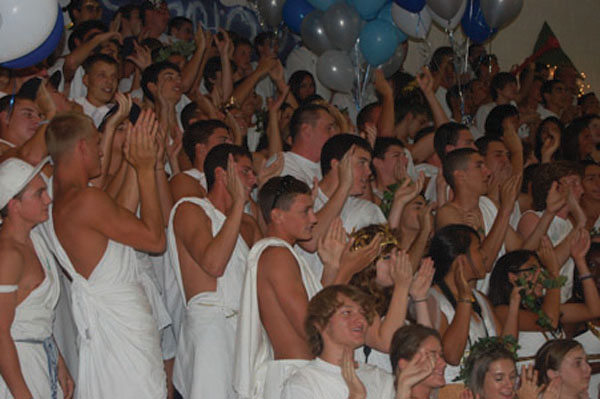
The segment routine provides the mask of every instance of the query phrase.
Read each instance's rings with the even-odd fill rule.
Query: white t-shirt
[[[110,109],[110,105],[108,104],[97,107],[92,104],[88,101],[86,97],[82,97],[74,99],[74,101],[81,105],[84,113],[92,118],[96,127],[100,127],[99,126],[103,119]]]
[[[320,358],[316,358],[290,376],[285,382],[281,399],[336,399],[347,398],[350,393],[342,375],[340,367],[325,361]],[[366,399],[392,399],[394,395],[394,379],[392,375],[374,366],[360,363],[356,373],[358,377],[364,385],[367,393]]]

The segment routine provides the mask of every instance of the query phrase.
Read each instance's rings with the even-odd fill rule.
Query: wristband
[[[415,299],[411,300],[414,302],[412,303],[418,303],[427,301],[428,297],[424,297],[426,298],[419,299]]]
[[[587,279],[593,279],[594,277],[591,273],[590,274],[586,274],[586,275],[579,276],[579,280],[582,281],[586,280]]]
[[[472,298],[463,298],[458,300],[458,302],[468,303],[473,304],[475,301],[475,299],[471,297]]]

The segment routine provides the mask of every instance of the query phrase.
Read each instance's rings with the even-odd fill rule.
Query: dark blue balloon
[[[315,9],[315,8],[305,0],[287,0],[283,6],[282,15],[283,20],[294,33],[299,34],[301,33],[301,25],[303,18]]]
[[[59,42],[63,32],[64,26],[62,11],[59,5],[58,16],[54,28],[44,42],[33,51],[19,58],[0,64],[3,67],[13,69],[25,68],[36,64],[42,61],[52,54]]]
[[[484,42],[497,32],[497,29],[490,28],[485,19],[482,11],[480,7],[480,0],[468,0],[465,11],[461,20],[461,25],[467,37],[469,37],[474,43],[482,43]]]
[[[408,11],[413,13],[417,13],[421,11],[425,6],[426,4],[426,0],[394,0],[396,4]]]

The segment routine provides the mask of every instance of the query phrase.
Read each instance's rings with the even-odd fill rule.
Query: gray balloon
[[[390,59],[383,64],[381,64],[378,68],[384,72],[384,76],[387,78],[391,77],[401,66],[404,60],[405,56],[403,46],[401,42],[397,47],[394,54],[390,58]]]
[[[259,11],[261,16],[266,24],[274,28],[280,24],[282,20],[282,11],[285,0],[257,0],[257,7]]]
[[[347,53],[337,50],[327,50],[317,59],[317,77],[321,83],[332,90],[339,92],[346,93],[352,91],[354,76],[354,69]]]
[[[328,38],[335,47],[342,50],[350,50],[355,43],[360,32],[361,24],[361,18],[357,11],[352,7],[344,2],[334,4],[328,8],[325,12],[323,21],[326,21],[325,27]]]
[[[486,21],[491,28],[499,28],[511,22],[519,13],[523,6],[523,0],[481,0],[480,6]]]
[[[323,22],[324,12],[320,10],[314,10],[303,19],[301,25],[301,35],[304,45],[317,55],[321,55],[324,51],[335,48],[327,36],[325,29],[325,25]]]
[[[426,2],[430,9],[434,11],[437,15],[446,20],[450,20],[456,15],[460,8],[462,4],[462,0],[427,0]]]

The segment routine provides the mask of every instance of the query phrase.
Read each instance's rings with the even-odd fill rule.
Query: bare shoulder
[[[247,242],[249,246],[251,246],[263,237],[258,223],[255,218],[248,214],[244,213],[242,217],[242,222],[241,231],[244,238]]]
[[[206,196],[206,192],[199,182],[192,177],[182,172],[180,172],[171,178],[169,182],[171,192],[175,202],[182,198],[192,196],[201,198]]]
[[[199,223],[204,224],[211,225],[211,220],[206,214],[203,208],[197,204],[188,201],[180,204],[175,211],[174,224],[179,225],[190,225]]]
[[[299,275],[300,273],[299,267],[295,257],[287,247],[273,246],[264,250],[259,259],[259,273],[275,278],[292,275]]]
[[[17,244],[9,238],[0,237],[0,252],[3,256],[0,256],[0,285],[17,285],[22,276],[25,257]]]
[[[460,216],[458,212],[454,206],[449,202],[438,209],[436,215],[436,229],[439,229],[449,224],[458,223],[460,222]]]

